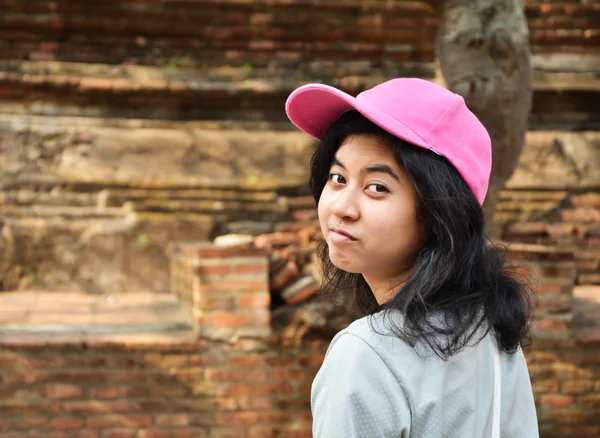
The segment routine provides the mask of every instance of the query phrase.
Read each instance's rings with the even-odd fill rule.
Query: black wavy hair
[[[354,314],[365,316],[384,312],[394,334],[415,348],[419,343],[429,347],[436,355],[445,360],[473,341],[479,342],[491,329],[503,351],[514,353],[524,340],[528,340],[533,310],[531,288],[527,279],[519,277],[507,260],[506,247],[492,245],[485,232],[484,213],[478,201],[458,172],[448,160],[430,151],[410,144],[392,135],[374,124],[355,110],[345,113],[329,128],[323,140],[318,143],[311,160],[310,188],[317,203],[328,178],[333,158],[344,139],[350,135],[367,134],[379,136],[391,145],[397,161],[413,183],[417,199],[417,216],[425,225],[425,239],[413,265],[411,276],[391,300],[380,306],[362,275],[349,273],[334,266],[330,260],[326,241],[319,246],[318,254],[323,266],[324,282],[323,293],[336,301],[342,303]],[[400,310],[403,315],[402,322],[393,317],[393,310]]]

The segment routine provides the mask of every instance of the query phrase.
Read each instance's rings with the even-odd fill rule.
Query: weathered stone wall
[[[397,75],[416,75],[435,80],[431,52],[436,24],[433,14],[422,2],[330,2],[316,15],[313,6],[284,2],[136,2],[10,1],[0,5],[0,167],[2,222],[0,277],[2,289],[77,289],[97,293],[143,291],[169,292],[167,243],[176,240],[208,240],[226,232],[264,233],[315,223],[315,211],[305,187],[312,141],[285,121],[283,104],[291,89],[309,80],[325,81],[355,93],[372,84]],[[534,56],[534,103],[527,143],[519,168],[503,193],[497,218],[506,227],[505,240],[566,246],[575,251],[579,284],[597,284],[600,268],[596,232],[598,207],[593,194],[600,188],[596,167],[600,118],[598,78],[599,59],[592,49],[598,37],[598,6],[588,2],[543,3],[526,2]]]

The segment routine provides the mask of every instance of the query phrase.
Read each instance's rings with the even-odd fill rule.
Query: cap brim
[[[288,98],[286,104],[286,113],[293,124],[306,133],[318,140],[322,140],[329,126],[336,120],[346,111],[355,108],[355,98],[337,89],[330,86],[319,84],[310,84],[297,88]]]
[[[383,129],[404,140],[421,147],[430,148],[427,142],[400,121],[392,118],[373,105],[371,105],[333,87],[321,84],[309,84],[300,87],[290,94],[286,103],[286,113],[293,124],[306,133],[318,140],[322,140],[330,126],[346,111],[354,109]]]

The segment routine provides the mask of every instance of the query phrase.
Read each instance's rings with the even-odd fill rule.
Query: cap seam
[[[400,124],[409,131],[411,132],[429,146],[429,148],[433,150],[433,148],[429,140],[425,138],[414,130],[409,126],[402,121],[394,118],[390,116],[379,108],[374,105],[370,107],[387,117],[392,119],[396,122]],[[355,108],[359,113],[366,117],[372,122],[378,126],[385,130],[387,128],[384,128],[365,114],[362,113],[359,109]]]
[[[430,145],[431,149],[434,149],[429,140],[431,132],[435,130],[442,120],[450,110],[454,109],[459,102],[460,98],[460,97],[455,95],[451,97],[454,99],[452,101],[436,121],[429,130],[426,135],[428,139],[427,142]]]

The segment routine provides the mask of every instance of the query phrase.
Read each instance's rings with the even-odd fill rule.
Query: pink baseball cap
[[[416,78],[397,78],[380,84],[359,94],[356,98],[333,87],[321,84],[308,84],[300,87],[291,93],[286,102],[286,112],[290,120],[300,129],[318,140],[322,140],[329,127],[346,111],[355,109],[375,124],[397,137],[415,145],[432,151],[444,157],[453,164],[482,205],[488,189],[492,159],[491,140],[485,127],[467,107],[462,97],[434,83]]]

